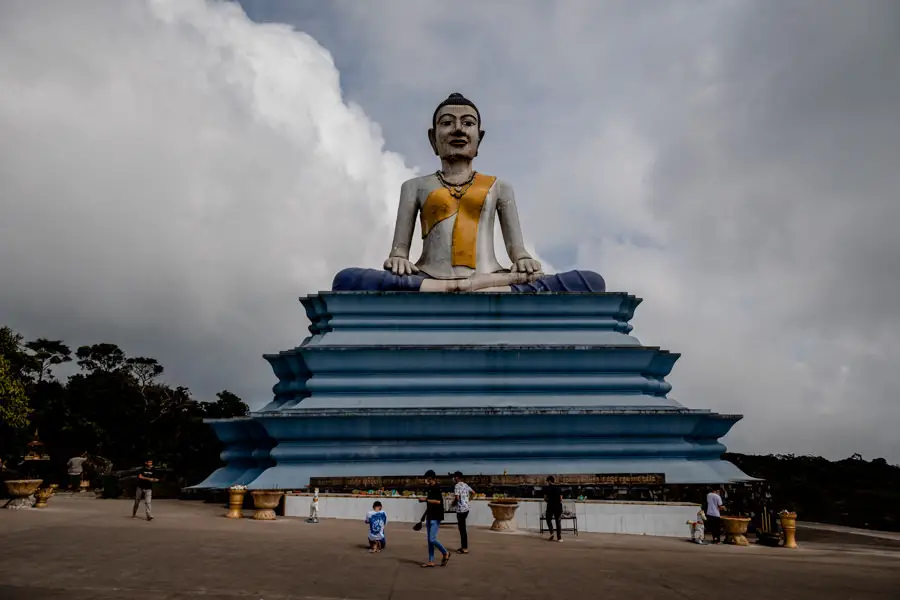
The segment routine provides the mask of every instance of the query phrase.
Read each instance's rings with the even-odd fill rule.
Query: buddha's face
[[[476,111],[470,106],[451,106],[443,106],[438,113],[433,129],[429,130],[429,139],[436,154],[443,159],[474,159],[477,155],[479,146],[484,133],[479,128],[480,124]]]

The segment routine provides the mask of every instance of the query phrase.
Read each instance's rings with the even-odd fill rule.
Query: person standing
[[[81,455],[71,458],[67,463],[67,472],[69,479],[70,486],[73,491],[79,491],[84,472],[83,465],[87,460],[87,452],[83,452]]]
[[[425,499],[418,500],[426,503],[426,510],[423,518],[426,522],[426,528],[428,544],[429,561],[420,565],[424,568],[434,567],[434,549],[440,550],[442,556],[441,567],[446,566],[451,558],[450,554],[437,539],[440,525],[444,517],[443,496],[434,471],[429,469],[425,474],[425,479],[428,491]]]
[[[310,507],[309,517],[306,522],[316,524],[319,522],[318,515],[319,492],[319,488],[314,488],[314,494],[312,500],[311,498]]]
[[[148,459],[145,463],[143,468],[139,473],[137,477],[137,486],[135,494],[135,501],[133,507],[133,511],[132,518],[135,518],[142,499],[145,504],[146,521],[153,521],[151,505],[152,499],[152,484],[159,481],[153,466],[153,461]]]
[[[469,499],[475,492],[464,480],[463,474],[457,470],[454,474],[455,485],[454,490],[457,522],[460,538],[460,547],[457,551],[458,554],[468,554],[467,519],[469,512]]]
[[[724,507],[723,501],[721,497],[721,488],[715,488],[707,494],[706,501],[706,509],[707,525],[715,545],[720,543],[722,527],[721,516],[721,511]]]
[[[561,521],[563,509],[562,498],[562,493],[559,487],[555,483],[555,478],[552,476],[547,476],[547,485],[544,490],[544,499],[546,503],[546,520],[550,536],[548,541],[553,541],[554,539],[552,520],[555,520],[556,528],[556,541],[561,543]]]

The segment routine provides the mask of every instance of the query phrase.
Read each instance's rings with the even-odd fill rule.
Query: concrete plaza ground
[[[222,506],[194,502],[154,501],[155,520],[131,519],[130,501],[61,496],[52,498],[46,510],[0,511],[0,596],[3,600],[162,599],[388,599],[479,598],[502,599],[594,598],[613,599],[700,598],[757,599],[898,598],[900,593],[900,541],[826,530],[802,530],[799,538],[802,548],[795,551],[763,547],[697,546],[680,539],[588,534],[555,545],[532,533],[500,534],[480,529],[470,532],[471,555],[454,555],[447,568],[421,569],[418,564],[426,558],[425,533],[412,531],[408,524],[389,524],[387,551],[371,556],[364,548],[366,529],[362,522],[327,520],[312,526],[299,519],[282,518],[274,522],[224,519]],[[454,527],[443,527],[439,538],[451,549],[459,541]]]

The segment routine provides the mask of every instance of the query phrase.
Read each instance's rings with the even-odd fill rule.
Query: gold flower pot
[[[519,505],[508,501],[502,502],[497,502],[493,501],[488,503],[492,513],[494,520],[490,528],[492,531],[509,532],[517,530],[517,525],[515,519],[515,513]]]
[[[244,489],[229,489],[229,504],[227,513],[225,515],[226,518],[238,519],[243,518],[243,511],[242,511],[246,490]]]
[[[48,487],[46,488],[40,488],[34,492],[35,497],[36,501],[33,508],[41,509],[46,507],[49,499],[53,494],[54,491],[52,487]]]
[[[4,482],[8,492],[13,497],[4,507],[14,510],[17,509],[31,508],[32,504],[29,498],[39,489],[42,479],[33,479],[31,480],[8,480]]]
[[[751,519],[744,517],[730,517],[722,516],[721,520],[723,524],[725,532],[725,543],[740,546],[748,546],[749,543],[745,536]]]
[[[276,520],[275,508],[277,508],[283,495],[282,491],[262,490],[256,490],[251,492],[254,500],[255,511],[252,518],[255,520]]]
[[[797,516],[795,512],[784,512],[779,515],[779,519],[784,533],[784,540],[783,547],[793,549],[799,548],[796,542],[796,520]]]

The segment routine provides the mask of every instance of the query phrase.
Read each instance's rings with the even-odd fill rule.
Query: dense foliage
[[[734,463],[746,473],[767,480],[777,505],[797,511],[800,520],[900,532],[900,466],[890,465],[883,457],[867,461],[857,454],[843,460],[833,462],[817,456],[726,454],[724,458]]]
[[[15,430],[25,428],[28,424],[31,411],[25,387],[19,379],[13,375],[11,366],[8,360],[0,355],[0,422]]]
[[[227,391],[220,392],[214,401],[196,401],[186,387],[172,387],[159,379],[165,369],[154,358],[130,357],[115,344],[103,343],[78,347],[74,353],[62,341],[41,339],[23,343],[22,337],[5,327],[0,329],[0,456],[14,465],[21,457],[26,446],[37,430],[47,453],[62,467],[67,459],[86,451],[112,460],[116,469],[125,469],[140,465],[147,456],[173,470],[183,485],[196,484],[219,465],[220,445],[209,427],[201,421],[205,418],[224,418],[248,414],[248,407],[239,397]],[[54,374],[55,368],[74,359],[80,370],[62,383]]]

